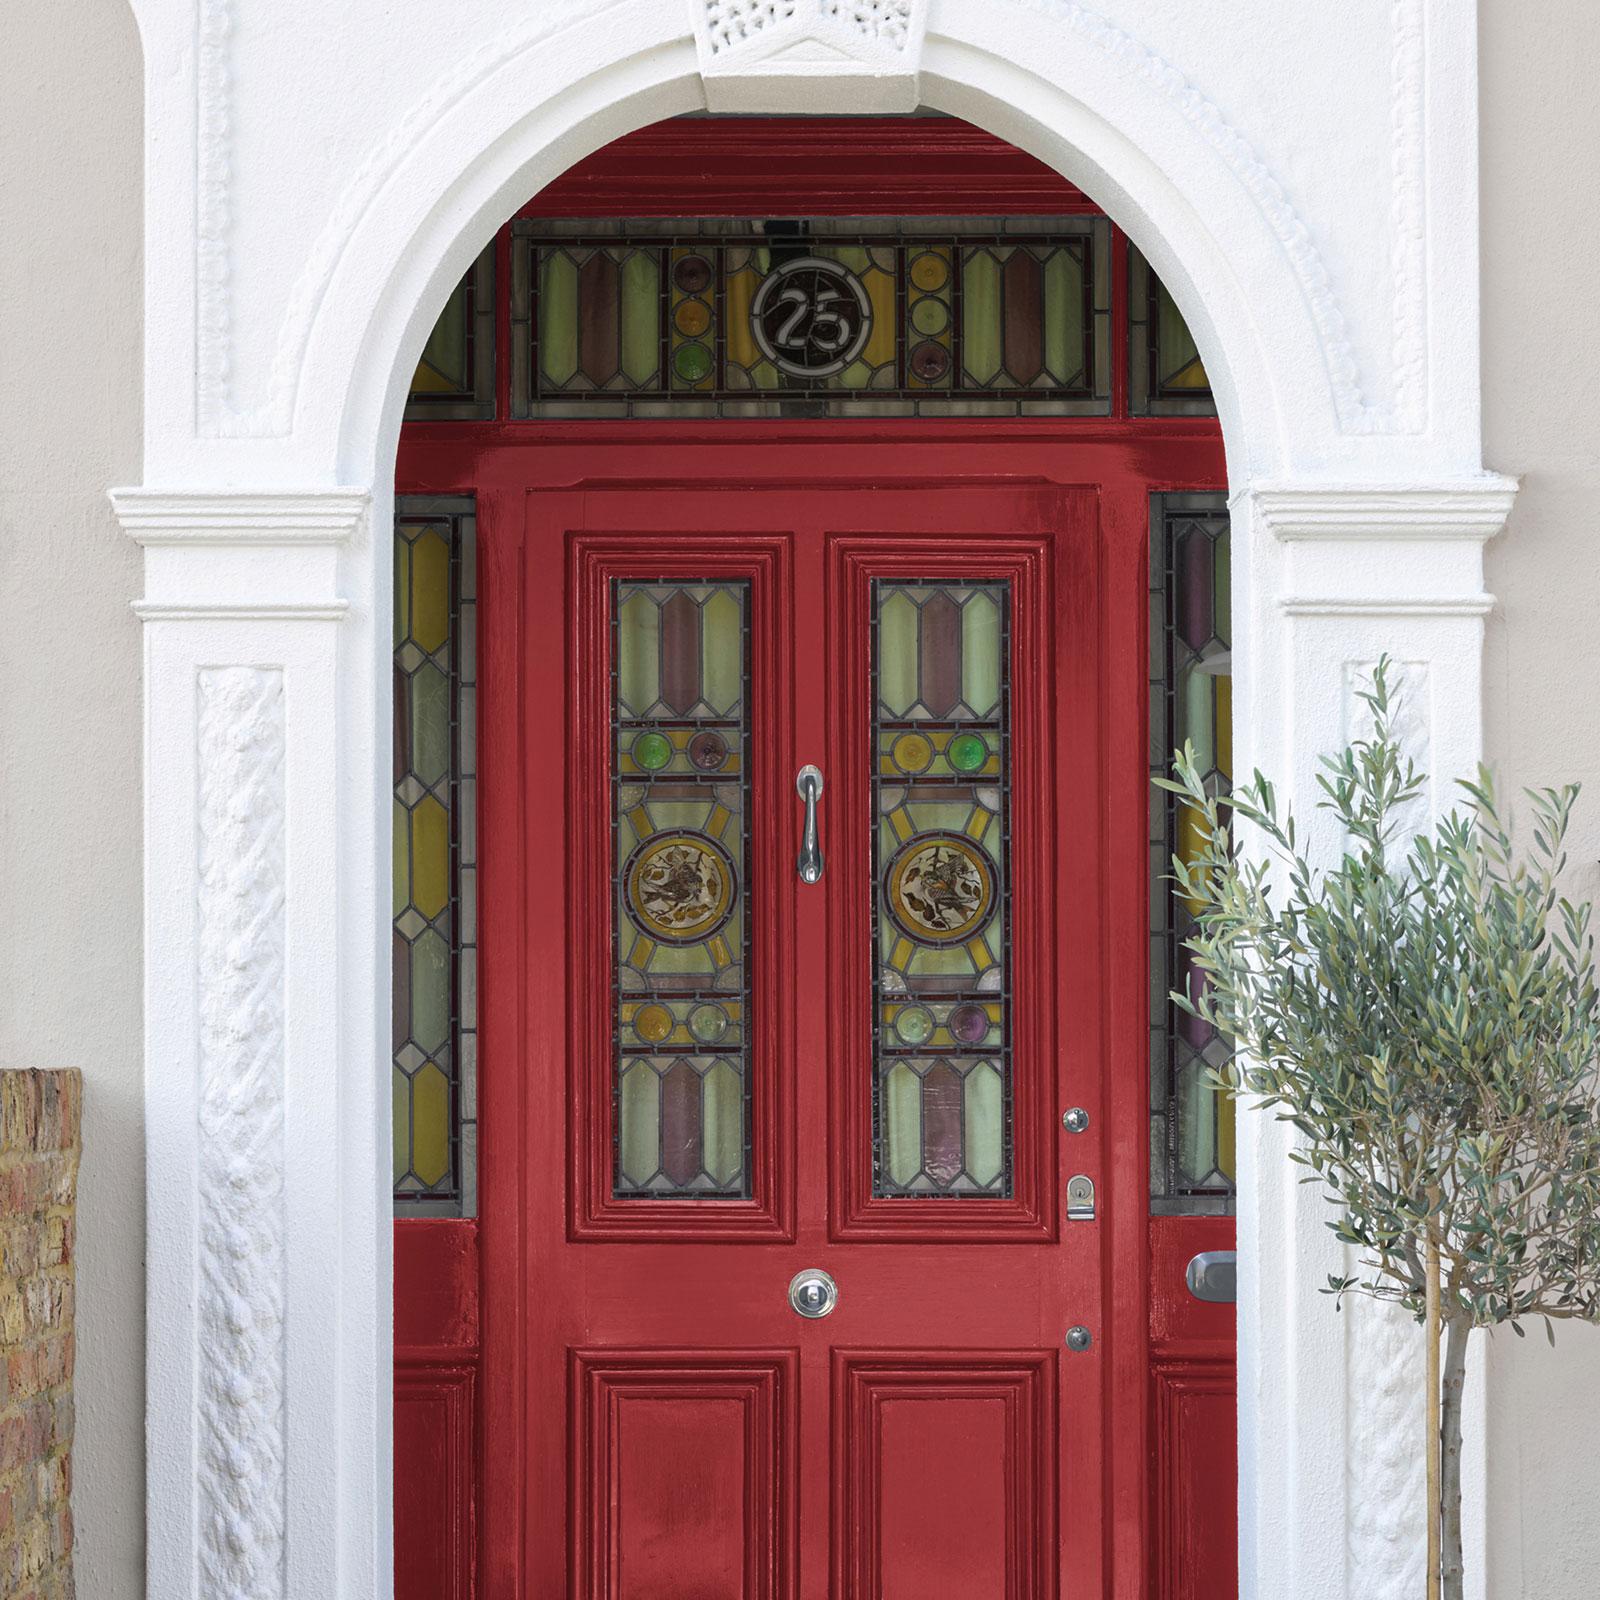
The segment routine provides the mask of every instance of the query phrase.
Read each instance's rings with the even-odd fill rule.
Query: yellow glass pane
[[[449,1172],[449,1084],[442,1071],[430,1061],[419,1069],[412,1079],[411,1101],[413,1122],[412,1149],[412,1168],[425,1185],[432,1187],[440,1183]]]
[[[393,890],[393,915],[398,916],[410,905],[409,848],[409,815],[402,803],[397,798],[394,802],[392,862]]]
[[[420,535],[412,547],[412,588],[411,637],[421,649],[430,654],[440,649],[448,641],[450,600],[449,587],[449,549],[445,540],[436,532],[429,530]]]
[[[410,1171],[410,1086],[408,1077],[396,1066],[392,1072],[392,1157],[394,1180],[397,1184]]]
[[[412,902],[430,921],[443,911],[449,899],[448,816],[440,802],[430,795],[419,801],[411,816],[412,863],[413,867]]]

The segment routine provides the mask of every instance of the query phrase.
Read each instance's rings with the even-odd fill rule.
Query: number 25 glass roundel
[[[871,334],[872,310],[868,293],[858,277],[837,261],[808,255],[784,262],[766,276],[752,302],[749,315],[752,335],[763,354],[785,373],[802,378],[823,378],[839,373],[859,357]]]

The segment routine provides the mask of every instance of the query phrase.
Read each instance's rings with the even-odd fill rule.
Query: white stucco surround
[[[1479,435],[1476,7],[1467,0],[1387,0],[1291,9],[1268,0],[747,0],[274,0],[134,0],[146,61],[146,435],[143,485],[114,494],[123,525],[146,549],[146,1114],[149,1181],[148,1355],[149,1593],[164,1596],[382,1600],[389,1575],[390,1248],[387,1020],[389,521],[393,455],[407,378],[445,294],[506,214],[573,160],[638,125],[692,109],[852,113],[929,107],[966,117],[1034,152],[1098,198],[1146,251],[1184,309],[1219,391],[1235,500],[1238,751],[1310,809],[1315,758],[1354,727],[1353,679],[1386,648],[1407,663],[1416,753],[1444,784],[1480,754],[1483,543],[1501,528],[1514,486],[1481,470]],[[1240,1431],[1242,1592],[1253,1600],[1399,1600],[1418,1591],[1420,1420],[1411,1334],[1375,1313],[1335,1314],[1317,1289],[1336,1262],[1320,1199],[1295,1183],[1276,1124],[1246,1116],[1241,1131]]]

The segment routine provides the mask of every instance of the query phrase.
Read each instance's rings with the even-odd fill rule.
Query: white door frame
[[[1395,0],[1284,25],[1277,0],[1119,1],[1095,10],[1068,0],[543,0],[525,7],[310,0],[135,0],[146,58],[146,441],[143,485],[113,494],[125,527],[146,549],[146,1113],[149,1205],[148,1528],[152,1596],[380,1600],[390,1592],[390,1244],[387,1021],[390,524],[393,461],[407,378],[444,297],[505,215],[578,157],[636,126],[688,110],[867,112],[929,107],[963,116],[1036,153],[1102,202],[1153,262],[1189,320],[1218,393],[1233,487],[1238,760],[1276,773],[1305,809],[1318,756],[1355,726],[1354,678],[1385,649],[1406,663],[1414,754],[1437,780],[1472,769],[1481,748],[1482,544],[1502,527],[1515,485],[1482,472],[1478,440],[1476,15],[1466,0]],[[1421,1429],[1411,1334],[1370,1311],[1336,1317],[1316,1287],[1338,1263],[1318,1198],[1294,1183],[1278,1125],[1249,1115],[1240,1124],[1240,1425],[1242,1593],[1260,1600],[1401,1600],[1417,1582]],[[1476,1383],[1470,1484],[1481,1542],[1482,1382]]]

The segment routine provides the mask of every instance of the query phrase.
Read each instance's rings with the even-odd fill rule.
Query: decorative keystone
[[[919,68],[930,0],[689,0],[708,109],[714,112],[837,111],[857,113],[906,113],[919,105]],[[837,95],[837,107],[818,103],[821,98]]]

